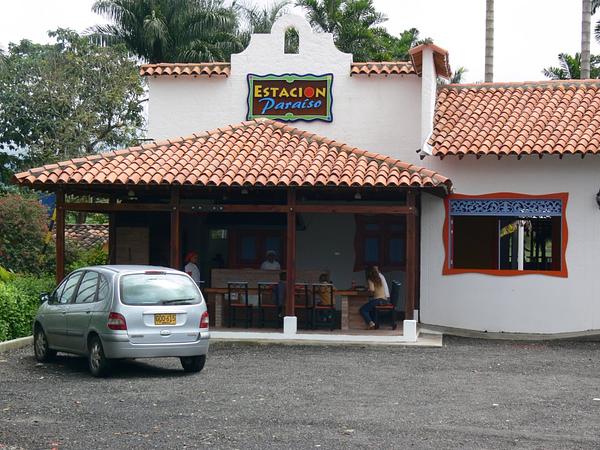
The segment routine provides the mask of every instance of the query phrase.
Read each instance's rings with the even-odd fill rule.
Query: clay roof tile
[[[600,152],[600,121],[598,117],[600,102],[600,80],[565,80],[559,81],[512,83],[487,83],[475,85],[447,85],[438,91],[433,132],[427,143],[432,146],[432,154],[438,156],[474,154],[479,155],[493,154],[497,156],[530,154],[571,153],[566,143],[576,147],[584,154]]]

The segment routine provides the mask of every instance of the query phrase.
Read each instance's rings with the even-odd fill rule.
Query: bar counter
[[[341,322],[341,330],[358,330],[365,329],[366,326],[359,312],[360,307],[367,302],[369,296],[367,290],[350,289],[346,290],[334,290],[335,298],[339,298]],[[228,306],[225,297],[228,292],[227,288],[216,287],[202,289],[202,293],[206,294],[210,317],[211,321],[211,325],[220,328],[224,326],[224,309]],[[248,288],[248,292],[254,294],[258,292],[258,288]]]

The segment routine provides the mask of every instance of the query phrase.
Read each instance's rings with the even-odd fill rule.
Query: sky
[[[562,52],[573,53],[580,51],[581,28],[581,0],[495,0],[495,40],[494,81],[528,81],[545,79],[541,72],[544,67],[558,64],[557,54]],[[448,50],[451,67],[455,69],[462,66],[467,69],[464,82],[482,82],[484,71],[485,31],[485,0],[374,0],[377,9],[389,18],[384,25],[393,35],[412,27],[419,29],[422,37],[431,37],[438,46]],[[6,48],[9,42],[15,42],[25,38],[38,42],[48,42],[47,31],[58,27],[71,28],[81,32],[94,24],[106,22],[103,18],[91,12],[92,0],[0,0],[0,46]],[[592,54],[600,54],[600,46],[595,41],[592,33]],[[269,5],[274,0],[254,0],[258,5]],[[599,13],[592,20],[592,24],[600,19]]]

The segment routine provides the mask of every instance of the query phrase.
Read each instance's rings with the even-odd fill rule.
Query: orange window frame
[[[534,274],[568,278],[568,272],[566,258],[566,252],[568,240],[568,229],[566,215],[569,193],[561,193],[537,195],[517,193],[500,192],[480,195],[452,194],[445,198],[444,202],[445,208],[445,217],[443,229],[444,259],[442,275],[452,275],[470,273],[477,273],[496,276],[516,276]],[[546,199],[561,200],[562,205],[561,226],[561,246],[560,253],[561,261],[560,270],[534,270],[494,269],[457,269],[450,266],[450,212],[449,207],[450,201],[455,199]]]

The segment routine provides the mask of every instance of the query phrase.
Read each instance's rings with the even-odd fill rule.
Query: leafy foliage
[[[20,337],[28,336],[32,334],[32,322],[39,306],[39,297],[41,293],[51,291],[54,286],[54,278],[50,276],[40,277],[28,275],[26,276],[20,275],[8,281],[0,281],[0,341],[8,340]]]
[[[44,239],[47,234],[47,213],[44,207],[34,199],[27,198],[19,194],[10,194],[0,198],[0,265],[15,272],[40,273],[42,264],[41,259],[44,247]]]
[[[240,7],[241,12],[247,23],[248,33],[269,33],[275,21],[282,15],[286,13],[290,0],[282,0],[261,8],[255,5],[246,5]]]
[[[231,53],[243,50],[242,41],[238,32],[238,17],[236,13],[236,6],[226,6],[224,0],[100,0],[95,2],[92,8],[94,12],[112,20],[113,24],[95,26],[92,31],[108,43],[119,42],[124,43],[130,51],[140,58],[151,63],[166,62],[222,61],[229,60]]]
[[[101,244],[99,245],[87,250],[83,250],[78,248],[74,250],[66,264],[67,274],[82,267],[108,264],[108,254]]]
[[[142,107],[143,86],[134,63],[122,47],[102,48],[90,43],[89,39],[68,30],[60,29],[49,34],[57,40],[55,44],[43,45],[24,40],[17,44],[11,44],[0,71],[0,150],[7,152],[2,157],[2,179],[6,182],[9,173],[24,167],[38,166],[58,159],[66,159],[88,153],[95,153],[107,148],[129,146],[137,140],[138,131],[143,124]]]
[[[580,79],[581,70],[581,56],[579,52],[574,55],[563,53],[558,54],[559,66],[554,68],[553,66],[543,69],[543,75],[553,80],[576,79]],[[590,78],[595,79],[600,78],[600,55],[591,55],[590,60]]]
[[[297,4],[306,10],[308,20],[315,29],[333,34],[334,40],[339,50],[349,53],[354,53],[354,61],[364,61],[376,59],[372,56],[381,52],[378,46],[382,41],[378,36],[385,31],[376,26],[387,20],[386,16],[376,11],[372,0],[298,0]]]
[[[297,0],[297,5],[302,6],[306,11],[308,20],[315,29],[333,34],[336,45],[340,50],[354,55],[354,61],[409,60],[409,50],[413,47],[422,43],[430,43],[431,39],[419,40],[419,32],[415,27],[401,33],[399,37],[391,35],[380,25],[387,20],[386,16],[376,10],[373,4],[373,0]]]

